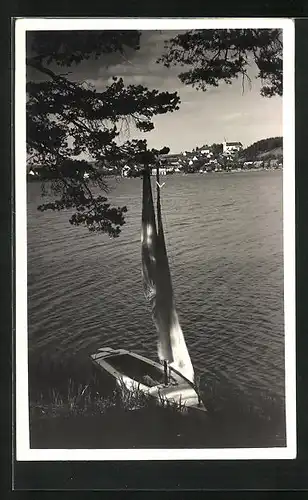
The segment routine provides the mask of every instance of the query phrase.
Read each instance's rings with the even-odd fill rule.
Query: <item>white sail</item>
[[[183,334],[174,305],[173,291],[164,235],[161,213],[159,175],[157,175],[157,226],[155,215],[149,170],[145,169],[143,176],[142,219],[142,269],[145,295],[151,304],[153,318],[158,334],[158,356],[161,361],[167,361],[169,365],[177,370],[189,380],[194,382],[194,372]]]

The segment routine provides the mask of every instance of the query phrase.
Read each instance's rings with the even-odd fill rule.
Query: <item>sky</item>
[[[206,92],[198,91],[190,86],[182,84],[178,77],[181,70],[181,66],[173,66],[167,69],[161,64],[156,64],[156,60],[163,52],[165,40],[179,32],[157,31],[144,31],[141,36],[140,43],[140,50],[136,51],[128,49],[124,57],[119,54],[113,54],[109,57],[103,56],[96,61],[85,61],[73,70],[72,79],[90,82],[99,90],[103,90],[111,80],[112,76],[122,76],[125,84],[141,84],[149,88],[155,88],[160,91],[178,92],[181,100],[180,110],[154,117],[154,123],[155,127],[153,131],[145,133],[132,129],[129,138],[147,138],[149,147],[160,148],[166,146],[170,147],[170,152],[175,153],[201,146],[205,144],[220,143],[224,141],[240,141],[246,147],[258,140],[270,137],[282,136],[282,97],[265,98],[260,95],[260,81],[254,78],[255,68],[251,67],[252,87],[250,88],[246,82],[243,95],[241,79],[233,81],[232,85],[220,84],[218,88],[209,88]]]

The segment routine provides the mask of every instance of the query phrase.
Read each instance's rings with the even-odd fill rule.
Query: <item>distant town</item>
[[[160,173],[164,175],[180,173],[184,174],[195,173],[228,172],[235,172],[253,170],[266,170],[281,169],[283,166],[283,142],[282,137],[275,137],[257,141],[247,148],[243,148],[242,142],[228,142],[216,143],[195,148],[191,151],[186,151],[176,154],[169,154],[161,155],[160,160]],[[126,177],[136,177],[140,176],[142,165],[136,165],[132,166],[124,165],[119,166],[105,165],[99,165],[100,172],[105,176],[116,175]],[[41,164],[40,166],[28,168],[28,180],[43,179],[45,170]],[[91,177],[91,173],[85,172],[84,175],[85,178]],[[156,169],[152,168],[152,174],[156,174]],[[89,164],[94,166],[93,161]]]

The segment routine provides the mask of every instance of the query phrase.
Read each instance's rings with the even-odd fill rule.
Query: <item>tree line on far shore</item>
[[[283,137],[273,137],[271,138],[263,139],[256,142],[251,145],[245,149],[240,153],[239,157],[245,161],[255,161],[259,160],[263,158],[271,159],[278,158],[278,159],[282,158],[283,150]]]

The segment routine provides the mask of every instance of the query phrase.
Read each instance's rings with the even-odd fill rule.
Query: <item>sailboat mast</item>
[[[160,182],[159,169],[160,165],[158,162],[156,169],[156,179],[157,199],[157,212],[158,226],[158,230],[160,233],[161,213],[160,190]],[[169,380],[169,373],[168,360],[164,358],[163,362],[164,370],[164,384],[168,386]]]
[[[167,360],[164,360],[163,365],[164,363],[164,385],[168,385],[169,381],[168,370],[168,364]]]
[[[158,162],[156,169],[156,181],[157,199],[157,216],[159,219],[159,214],[161,213],[160,196],[160,183],[159,168],[159,164]]]

